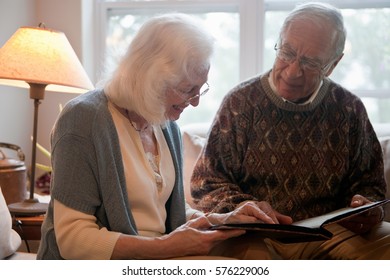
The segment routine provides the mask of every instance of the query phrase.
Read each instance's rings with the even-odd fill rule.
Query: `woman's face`
[[[209,69],[203,73],[190,80],[192,81],[186,80],[181,81],[175,88],[167,88],[166,109],[166,118],[173,121],[179,119],[182,112],[190,105],[194,107],[198,106],[201,97],[200,96],[208,87],[207,81],[208,77]]]

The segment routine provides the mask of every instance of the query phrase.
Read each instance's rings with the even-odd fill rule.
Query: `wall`
[[[93,7],[93,0],[0,0],[0,45],[2,46],[20,26],[36,26],[41,22],[45,23],[46,27],[64,32],[79,58],[82,63],[88,65],[87,73],[92,77],[92,52],[88,52],[88,48],[84,44],[88,38],[93,38],[93,31],[86,28],[92,26],[88,20],[92,19]],[[6,142],[15,144],[20,146],[26,155],[26,165],[30,166],[31,156],[31,142],[33,115],[33,102],[29,97],[28,90],[0,85],[0,142]],[[38,142],[48,149],[50,148],[49,139],[50,132],[59,113],[59,104],[64,104],[77,95],[72,94],[49,92],[47,91],[44,99],[39,107],[38,130]],[[49,165],[50,161],[38,151],[37,154],[37,162]],[[6,152],[11,158],[17,155],[10,153]],[[43,173],[37,169],[37,176]],[[84,35],[88,30],[89,34]]]
[[[39,22],[44,22],[47,27],[64,32],[78,57],[83,64],[87,61],[89,56],[83,54],[89,51],[84,51],[83,38],[84,34],[83,29],[83,6],[88,8],[87,4],[89,3],[92,12],[92,1],[88,0],[69,0],[65,1],[61,0],[36,0],[36,17]],[[65,105],[68,101],[77,96],[73,94],[46,92],[45,98],[40,106],[40,117],[39,128],[40,128],[38,141],[46,148],[50,148],[49,138],[50,132],[54,124],[56,118],[59,112],[59,104]],[[46,158],[41,155],[37,155],[38,162],[44,162],[48,163]],[[92,36],[92,31],[88,34],[88,36]],[[93,76],[89,73],[88,73],[91,78]]]
[[[20,146],[29,160],[31,156],[31,145],[30,136],[32,133],[32,124],[33,104],[29,97],[27,89],[24,89],[0,85],[0,142],[12,143]],[[0,0],[0,45],[2,46],[20,26],[29,26],[35,24],[35,5],[34,1],[28,0]],[[15,153],[8,150],[8,156],[16,157]]]

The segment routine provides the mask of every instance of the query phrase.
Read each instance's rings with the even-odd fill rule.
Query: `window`
[[[239,82],[239,65],[240,61],[239,50],[240,34],[239,29],[240,25],[237,1],[226,1],[224,4],[220,1],[203,2],[202,4],[185,1],[155,1],[143,1],[143,3],[135,1],[131,1],[119,6],[113,5],[107,5],[105,16],[105,27],[106,33],[104,46],[106,55],[104,61],[105,65],[114,65],[116,59],[127,47],[132,38],[143,22],[153,15],[165,12],[184,12],[201,18],[205,23],[217,40],[216,50],[211,63],[211,68],[209,74],[209,79],[210,89],[209,93],[202,97],[199,105],[196,109],[190,106],[183,112],[179,120],[179,124],[184,124],[194,122],[210,122],[214,116],[225,93],[236,84]]]
[[[100,36],[98,57],[103,57],[102,64],[108,69],[113,66],[116,59],[127,47],[135,33],[145,20],[156,14],[175,11],[192,14],[202,19],[217,39],[217,47],[209,75],[210,92],[200,99],[200,104],[196,109],[190,106],[184,111],[178,123],[182,125],[193,122],[210,122],[214,116],[224,95],[236,84],[252,76],[263,72],[272,67],[275,55],[273,47],[277,39],[280,27],[287,13],[300,1],[290,0],[221,0],[175,1],[171,0],[149,1],[106,1],[100,0],[97,5],[100,17]],[[330,77],[361,97],[366,106],[372,122],[390,122],[390,111],[386,109],[390,107],[390,20],[390,0],[377,0],[341,1],[328,1],[342,9],[348,34],[345,55]]]

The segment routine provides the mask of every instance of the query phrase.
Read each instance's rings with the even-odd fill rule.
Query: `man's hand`
[[[383,220],[384,213],[382,207],[376,207],[359,215],[351,217],[351,218],[344,221],[340,222],[341,225],[350,230],[356,233],[360,234],[368,232],[373,227],[377,224]],[[366,197],[359,195],[355,195],[351,201],[350,207],[354,208],[373,202]]]
[[[259,202],[255,201],[246,201],[238,206],[234,211],[224,214],[212,214],[208,215],[209,220],[213,223],[236,223],[240,222],[242,223],[257,222],[261,221],[265,223],[274,224],[291,224],[292,222],[291,217],[281,214],[272,208],[267,202],[263,201]]]

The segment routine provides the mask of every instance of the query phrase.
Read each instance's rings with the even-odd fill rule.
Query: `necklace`
[[[126,114],[126,115],[132,127],[138,132],[142,132],[146,130],[147,128],[148,130],[149,125],[147,125],[143,128],[138,128],[136,127],[136,123],[132,121],[130,117],[129,118],[129,113],[127,109],[125,110]]]
[[[159,192],[161,192],[163,185],[163,179],[161,175],[159,166],[160,162],[160,155],[153,155],[152,153],[148,152],[147,151],[146,156],[153,170],[155,179],[156,186]]]

